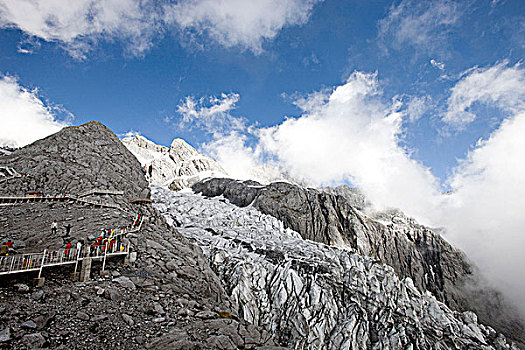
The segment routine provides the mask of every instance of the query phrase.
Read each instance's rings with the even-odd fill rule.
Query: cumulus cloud
[[[448,100],[446,113],[443,117],[444,121],[453,127],[462,128],[476,119],[476,115],[471,109],[474,103],[482,103],[494,106],[513,114],[525,109],[525,71],[519,62],[513,66],[509,66],[508,62],[504,61],[491,67],[485,68],[478,68],[476,67],[465,72],[463,77],[451,90],[451,94]]]
[[[440,0],[428,2],[413,0],[402,0],[400,3],[392,5],[386,17],[378,22],[378,30],[379,38],[385,43],[392,43],[394,48],[399,48],[406,44],[410,45],[414,48],[432,52],[440,52],[443,48],[450,30],[459,23],[460,18],[465,10],[465,2],[459,2],[448,0]]]
[[[264,41],[273,39],[281,29],[288,26],[304,24],[308,20],[314,4],[320,0],[261,0],[257,1],[215,0],[191,0],[165,6],[165,19],[167,23],[175,23],[183,29],[206,35],[226,47],[238,47],[258,53],[262,52],[262,45]]]
[[[29,36],[62,44],[65,50],[78,59],[86,59],[86,53],[100,40],[121,40],[129,53],[140,56],[151,47],[154,39],[166,32],[187,31],[198,37],[209,38],[226,47],[238,47],[260,53],[264,41],[273,39],[283,27],[302,24],[307,21],[314,5],[318,0],[267,0],[252,2],[229,0],[191,0],[174,3],[170,1],[136,0],[77,0],[73,1],[57,0],[0,0],[0,27],[9,27],[18,28]],[[20,52],[28,54],[32,51],[21,44]]]
[[[149,1],[129,0],[77,0],[73,1],[53,0],[20,0],[16,1],[0,0],[0,27],[16,27],[27,34],[44,40],[62,43],[66,49],[73,57],[82,59],[93,43],[102,38],[107,39],[118,38],[126,42],[127,49],[134,54],[140,54],[149,48],[151,44],[151,37],[156,25],[156,14]]]
[[[246,129],[246,121],[242,118],[238,117],[234,117],[229,113],[234,110],[239,99],[239,94],[235,93],[224,94],[224,93],[219,96],[201,97],[199,100],[192,96],[187,96],[183,102],[177,106],[177,112],[181,117],[178,124],[179,128],[184,129],[191,129],[196,128],[211,134],[216,138],[221,137],[234,131]],[[168,117],[166,121],[171,121],[174,117]]]
[[[15,147],[21,147],[47,136],[58,131],[62,128],[67,125],[67,122],[57,120],[55,114],[58,108],[47,105],[39,98],[36,90],[29,90],[19,85],[15,78],[9,76],[5,76],[0,79],[0,145]]]
[[[215,138],[210,142],[202,146],[202,151],[218,161],[225,170],[229,174],[235,178],[243,180],[249,179],[253,179],[254,171],[263,164],[260,151],[247,145],[249,135],[233,131],[227,135]]]
[[[259,130],[262,148],[277,158],[279,163],[289,170],[291,174],[304,177],[318,184],[327,184],[348,181],[360,187],[375,204],[382,207],[389,206],[402,208],[411,214],[423,218],[427,218],[425,210],[437,196],[436,181],[428,169],[409,157],[410,151],[398,145],[402,135],[402,119],[404,114],[381,102],[376,74],[367,74],[360,72],[354,72],[343,85],[337,87],[323,96],[316,94],[301,103],[305,110],[301,118],[291,118],[276,126]]]
[[[518,305],[525,315],[525,278],[523,272],[525,265],[525,256],[522,251],[525,244],[525,235],[523,229],[525,225],[525,166],[523,161],[525,154],[525,110],[505,120],[501,125],[487,140],[479,142],[477,146],[457,168],[449,181],[452,191],[448,197],[443,215],[440,219],[445,225],[450,239],[457,243],[480,266],[482,271],[490,277],[491,281]]]

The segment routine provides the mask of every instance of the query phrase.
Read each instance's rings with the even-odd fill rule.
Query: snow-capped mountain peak
[[[126,137],[122,141],[125,146],[135,155],[146,171],[146,176],[150,183],[176,190],[188,187],[197,182],[205,178],[212,177],[224,177],[228,175],[220,165],[213,159],[203,155],[185,141],[179,138],[174,140],[169,148],[164,146],[158,145],[142,136]]]

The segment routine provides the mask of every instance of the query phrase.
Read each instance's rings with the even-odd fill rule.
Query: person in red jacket
[[[96,255],[97,248],[102,244],[103,239],[103,235],[101,235],[95,239],[97,240],[92,244],[92,248],[91,252]]]
[[[65,258],[66,257],[69,257],[70,250],[72,246],[71,242],[69,240],[65,246],[64,253]]]

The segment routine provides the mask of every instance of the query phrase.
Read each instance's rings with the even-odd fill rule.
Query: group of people
[[[115,229],[102,229],[100,234],[91,245],[91,253],[95,253],[99,248],[103,251],[107,250],[109,252],[113,252],[115,248],[116,241],[117,235],[124,235],[128,230],[127,226],[123,226],[123,227]],[[116,248],[121,250],[125,249],[125,245],[120,245],[122,246]],[[136,219],[132,227],[136,226]]]
[[[108,252],[114,252],[117,235],[124,235],[128,230],[128,226],[124,226],[116,229],[102,229],[100,234],[89,247],[90,247],[90,254],[95,254],[99,248],[103,251],[108,250]],[[63,252],[64,250],[64,256],[69,256],[72,247],[72,243],[70,239],[72,225],[68,223],[69,224],[63,226],[65,229]],[[135,217],[131,227],[133,229],[140,225],[144,217],[144,214],[137,214]],[[57,220],[53,220],[51,227],[51,232],[56,237],[58,229],[58,224]],[[77,251],[82,250],[83,243],[79,240],[76,245]],[[125,250],[125,242],[123,241],[121,246],[116,249]]]
[[[58,224],[57,220],[54,220],[51,225],[51,234],[56,237],[58,229]],[[72,225],[68,223],[68,224],[63,226],[65,230],[65,234],[64,237],[70,237]]]

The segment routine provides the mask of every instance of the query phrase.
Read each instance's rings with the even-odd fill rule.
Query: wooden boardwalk
[[[129,255],[129,244],[125,238],[126,234],[140,231],[145,217],[139,214],[134,220],[129,230],[111,237],[101,245],[93,249],[90,245],[86,250],[84,246],[79,250],[75,248],[68,249],[50,250],[46,249],[40,253],[19,254],[3,256],[0,257],[0,275],[39,271],[39,278],[44,268],[49,267],[63,265],[75,264],[75,273],[79,265],[84,259],[89,258],[96,260],[103,260],[104,267],[106,258],[125,255]]]
[[[101,208],[123,209],[119,206],[114,204],[87,200],[75,196],[69,195],[56,195],[54,196],[34,196],[30,197],[16,196],[0,196],[0,203],[7,204],[33,203],[44,202],[74,202],[81,205],[90,206]]]

